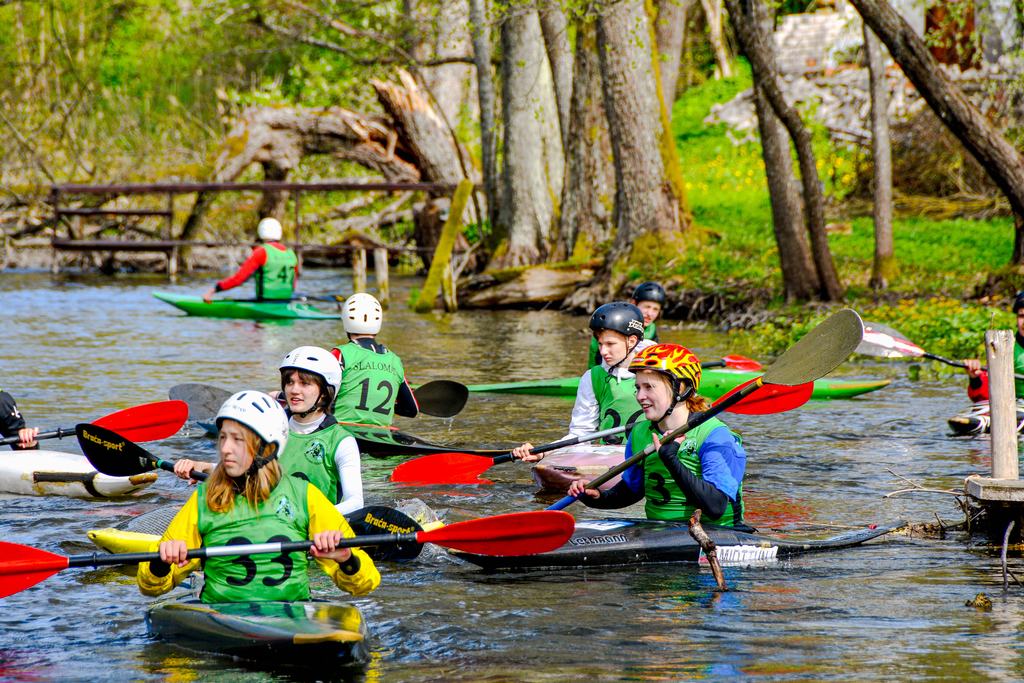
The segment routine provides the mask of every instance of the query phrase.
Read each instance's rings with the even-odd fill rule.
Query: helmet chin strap
[[[673,390],[673,398],[671,404],[662,416],[655,421],[656,425],[660,426],[663,421],[671,415],[674,409],[679,402],[684,401],[693,393],[693,387],[688,385],[685,392],[681,394],[678,391],[678,380],[672,380]]]
[[[254,457],[249,469],[248,469],[245,476],[253,476],[257,474],[258,470],[273,461],[277,456],[276,450],[274,453],[268,456],[260,455]],[[267,444],[263,443],[261,450],[262,451],[267,448]]]
[[[638,340],[633,346],[628,348],[626,354],[618,361],[614,364],[609,366],[609,372],[620,366],[630,355],[633,351],[640,343],[641,340],[638,336]]]

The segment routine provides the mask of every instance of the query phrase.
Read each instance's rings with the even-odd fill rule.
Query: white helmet
[[[264,392],[248,390],[233,394],[223,403],[216,416],[216,422],[218,429],[224,419],[235,420],[255,432],[265,443],[278,445],[276,455],[280,455],[287,443],[288,429],[288,419],[284,410],[277,401]],[[261,467],[266,461],[256,464]]]
[[[346,300],[343,308],[344,312],[344,317],[343,321],[345,332],[349,334],[368,334],[375,335],[379,333],[382,323],[383,313],[381,305],[377,299],[368,293],[355,293]]]
[[[320,347],[310,346],[302,346],[293,350],[286,355],[279,366],[280,371],[293,368],[301,370],[321,376],[332,389],[336,395],[340,386],[342,374],[340,363],[332,353]]]
[[[257,227],[257,233],[260,240],[267,241],[278,241],[282,239],[283,231],[281,224],[276,218],[270,217],[261,219]]]

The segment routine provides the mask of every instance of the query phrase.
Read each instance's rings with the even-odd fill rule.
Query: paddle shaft
[[[67,436],[71,436],[75,434],[75,428],[59,428],[53,431],[43,432],[36,435],[35,439],[39,440],[55,438],[61,439]],[[0,440],[0,445],[12,445],[20,442],[20,437],[14,436],[6,437]]]
[[[664,435],[661,439],[662,443],[666,443],[688,432],[724,411],[763,386],[763,377],[722,400],[705,411],[691,416],[685,424]],[[653,443],[641,451],[589,482],[586,488],[596,488],[640,462],[657,449]],[[576,496],[566,496],[545,509],[550,510],[562,510],[577,500]]]
[[[174,472],[174,463],[154,457],[151,461],[156,468],[171,472]],[[189,473],[189,477],[197,481],[204,481],[208,479],[209,475],[207,472],[202,472],[194,469]]]
[[[953,360],[927,352],[924,352],[923,357],[943,363],[954,367],[963,368],[967,367],[965,363]],[[1020,380],[1024,380],[1024,375],[1020,374],[1014,374],[1015,379]],[[980,369],[987,371],[988,369],[985,365]]]
[[[293,552],[307,551],[314,545],[311,540],[286,542],[221,546],[214,546],[188,550],[187,559],[206,559],[216,557],[228,557],[264,554],[281,554]],[[93,553],[66,557],[66,565],[61,563],[60,567],[92,567],[160,561],[160,554],[156,552],[115,554]],[[341,539],[336,545],[337,549],[408,542],[417,543],[417,532],[401,534],[380,534]],[[20,572],[9,570],[16,563],[9,563],[5,566],[0,564],[0,574]],[[38,569],[38,562],[34,562],[33,566]]]
[[[638,422],[627,423],[627,424],[601,431],[546,444],[531,449],[529,453],[534,455],[548,452],[565,447],[600,439],[609,436],[615,435],[632,429]],[[511,452],[491,458],[494,465],[500,464],[514,460]]]

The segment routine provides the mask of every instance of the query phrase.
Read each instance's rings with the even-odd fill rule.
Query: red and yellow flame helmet
[[[671,379],[677,381],[686,381],[690,383],[694,392],[698,392],[701,376],[701,368],[699,359],[692,351],[678,344],[661,343],[647,347],[638,353],[629,366],[629,370],[635,373],[641,370],[655,371],[666,375]]]

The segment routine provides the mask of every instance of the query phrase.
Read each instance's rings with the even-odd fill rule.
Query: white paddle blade
[[[877,323],[866,322],[864,326],[864,335],[855,352],[865,355],[886,358],[921,357],[926,353],[922,348],[904,338],[898,331]]]

